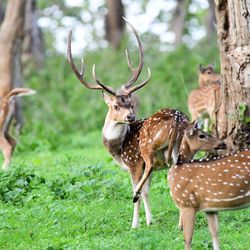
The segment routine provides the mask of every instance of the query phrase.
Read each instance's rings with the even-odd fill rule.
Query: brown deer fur
[[[219,249],[218,230],[218,220],[217,215],[219,211],[244,208],[250,206],[250,150],[247,150],[229,155],[223,157],[198,161],[189,161],[198,148],[207,150],[221,147],[214,143],[210,143],[205,137],[201,138],[187,133],[183,138],[180,148],[179,156],[177,164],[173,165],[170,170],[168,175],[168,179],[171,195],[176,205],[180,209],[184,230],[185,248],[190,249],[194,226],[196,211],[204,211],[208,219],[209,228],[213,241],[214,249]]]
[[[8,130],[6,130],[5,125],[7,115],[8,115],[10,103],[11,98],[15,96],[30,95],[34,94],[36,92],[32,90],[25,88],[16,88],[11,90],[8,94],[0,99],[0,147],[4,156],[4,162],[1,169],[5,169],[9,166],[11,159],[16,143],[15,139],[10,136]]]
[[[193,121],[198,119],[205,113],[207,113],[213,123],[215,120],[215,113],[217,108],[219,104],[220,96],[220,75],[216,74],[212,65],[211,64],[206,67],[202,67],[200,64],[199,81],[199,88],[192,90],[189,95],[188,100],[188,108],[191,115],[191,120]]]

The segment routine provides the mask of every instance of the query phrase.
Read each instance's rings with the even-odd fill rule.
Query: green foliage
[[[244,122],[246,123],[250,123],[250,117],[246,115],[246,113],[248,108],[247,104],[243,103],[239,103],[238,106],[238,111],[239,119]]]
[[[0,172],[0,180],[1,178],[0,187],[0,200],[4,202],[8,202],[14,204],[23,203],[25,199],[32,199],[35,197],[33,196],[29,196],[32,190],[45,183],[45,179],[37,176],[34,174],[25,172],[21,167],[19,168],[14,168],[10,171],[6,172]]]

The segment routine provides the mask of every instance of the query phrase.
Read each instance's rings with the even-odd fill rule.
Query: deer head
[[[199,83],[200,87],[202,87],[209,84],[214,83],[220,83],[220,75],[216,73],[214,69],[214,65],[212,64],[210,64],[204,67],[200,64],[199,67]]]
[[[207,133],[198,128],[198,126],[197,122],[192,122],[186,129],[181,143],[178,162],[183,161],[181,162],[190,160],[197,151],[201,150],[206,151],[224,149],[226,148],[226,145],[222,140]]]
[[[132,30],[135,36],[138,43],[139,49],[139,63],[137,67],[133,69],[127,49],[125,51],[127,59],[128,65],[132,73],[132,76],[130,80],[122,85],[118,90],[114,90],[114,89],[104,84],[97,78],[95,69],[95,65],[93,65],[92,75],[95,83],[90,83],[85,80],[83,76],[84,74],[84,64],[82,59],[82,66],[80,72],[78,70],[75,65],[73,61],[71,50],[71,41],[72,31],[69,32],[68,37],[68,60],[71,67],[80,82],[86,87],[90,89],[98,90],[102,90],[104,92],[103,95],[104,100],[109,107],[109,111],[107,117],[111,120],[118,123],[129,123],[135,121],[135,114],[133,104],[133,102],[131,98],[131,94],[142,87],[147,84],[151,75],[149,67],[148,70],[148,76],[146,80],[141,83],[137,85],[133,86],[140,74],[143,67],[143,50],[142,43],[136,30],[128,20],[123,17]]]

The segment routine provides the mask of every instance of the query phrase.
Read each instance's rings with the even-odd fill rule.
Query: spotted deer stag
[[[8,115],[10,107],[10,103],[11,99],[15,96],[19,96],[30,95],[35,94],[35,91],[31,89],[23,88],[16,88],[11,90],[8,94],[0,99],[0,147],[4,156],[4,161],[2,165],[2,169],[7,169],[10,163],[13,152],[16,145],[16,142],[14,138],[10,136],[8,129],[8,126],[6,126],[6,119]]]
[[[170,170],[168,176],[168,180],[170,188],[170,193],[176,205],[180,210],[183,225],[185,245],[185,249],[190,249],[194,228],[196,211],[205,211],[208,221],[209,230],[213,241],[213,246],[215,250],[219,250],[218,229],[218,212],[221,211],[245,208],[250,206],[250,150],[247,150],[218,158],[209,159],[198,161],[189,161],[198,149],[206,150],[213,149],[219,149],[224,147],[223,143],[218,145],[215,141],[209,139],[203,134],[191,129],[184,136],[181,144],[177,164],[173,165]]]
[[[202,67],[200,64],[199,70],[200,68],[199,77],[199,88],[192,90],[189,95],[188,100],[188,108],[191,115],[191,120],[193,121],[197,120],[201,118],[203,114],[207,114],[210,119],[215,122],[216,111],[218,107],[220,99],[220,75],[215,73],[213,66],[211,64],[206,67]],[[205,122],[208,123],[208,120]]]
[[[152,218],[148,198],[148,194],[150,183],[150,174],[152,170],[163,169],[172,157],[177,161],[178,147],[180,143],[180,139],[183,134],[184,128],[188,123],[188,119],[185,114],[175,110],[169,109],[164,109],[156,113],[147,119],[141,120],[136,120],[134,112],[133,102],[130,95],[147,84],[150,78],[150,71],[148,68],[148,76],[146,80],[137,85],[133,86],[139,76],[143,66],[143,49],[139,36],[133,26],[125,19],[125,20],[131,28],[137,40],[139,47],[139,64],[137,68],[133,68],[130,61],[127,50],[126,54],[129,67],[132,72],[132,78],[117,90],[115,90],[99,81],[95,74],[95,65],[92,72],[95,83],[90,83],[83,79],[84,71],[84,65],[82,65],[82,70],[79,72],[74,64],[71,52],[71,31],[68,37],[68,59],[71,67],[80,82],[87,88],[97,90],[102,90],[104,100],[108,106],[108,111],[102,132],[103,142],[105,146],[114,159],[122,168],[130,173],[134,192],[134,210],[132,226],[135,229],[138,225],[139,213],[141,200],[139,199],[141,194],[146,214],[146,221],[148,225],[151,223]],[[177,120],[181,122],[177,126]]]

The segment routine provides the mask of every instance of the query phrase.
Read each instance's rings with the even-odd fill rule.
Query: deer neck
[[[195,151],[191,149],[187,140],[185,136],[185,134],[182,139],[182,140],[179,151],[177,163],[178,164],[190,161],[193,157],[196,152],[197,151]]]
[[[109,117],[107,114],[104,125],[102,133],[103,137],[103,141],[104,145],[108,148],[109,151],[113,156],[119,153],[122,147],[127,134],[129,131],[129,126],[128,124],[115,121],[109,118]]]

